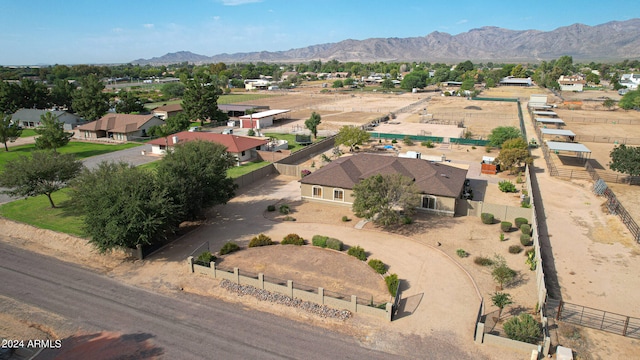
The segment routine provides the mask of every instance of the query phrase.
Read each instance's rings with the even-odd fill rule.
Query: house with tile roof
[[[176,144],[199,140],[209,141],[223,145],[227,148],[227,152],[235,156],[239,162],[249,161],[257,157],[257,151],[263,150],[267,150],[267,146],[269,139],[265,138],[251,137],[205,132],[194,132],[184,131],[162,138],[155,139],[147,143],[152,145],[152,154],[163,155],[167,150],[167,146],[171,151]]]
[[[461,197],[467,174],[467,170],[440,163],[436,163],[425,160],[370,154],[357,154],[340,158],[301,179],[301,196],[303,200],[351,206],[354,202],[353,187],[360,181],[374,175],[401,174],[412,179],[421,194],[421,200],[419,209],[434,213],[451,216],[455,214],[456,206]]]
[[[153,115],[138,115],[110,113],[105,115],[101,118],[95,121],[79,126],[76,131],[75,138],[83,140],[91,140],[112,139],[118,141],[128,141],[148,136],[147,133],[150,127],[157,125],[163,125],[164,121]]]

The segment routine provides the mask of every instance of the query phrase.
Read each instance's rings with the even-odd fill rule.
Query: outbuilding
[[[240,116],[240,128],[257,129],[262,129],[273,125],[274,121],[277,117],[290,112],[290,110],[278,110],[274,109],[247,115]]]

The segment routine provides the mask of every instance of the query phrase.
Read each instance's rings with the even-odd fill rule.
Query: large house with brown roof
[[[182,112],[183,110],[181,104],[177,103],[179,104],[174,104],[164,105],[156,108],[152,110],[152,114],[159,118],[163,120],[165,120],[170,117],[174,116]]]
[[[149,128],[155,125],[163,125],[164,121],[153,115],[144,115],[118,114],[110,113],[95,121],[79,126],[77,129],[75,137],[79,139],[89,140],[112,139],[118,141],[127,141],[148,136],[147,132]]]
[[[261,150],[265,150],[269,140],[265,138],[249,137],[227,134],[223,134],[204,132],[195,132],[183,131],[164,138],[155,139],[149,142],[152,146],[152,153],[160,155],[165,153],[167,149],[167,144],[170,150],[177,144],[197,140],[201,140],[208,141],[224,145],[229,153],[235,156],[239,162],[249,161],[257,157],[257,151]]]
[[[301,179],[301,195],[303,200],[324,202],[351,206],[355,199],[353,192],[353,186],[360,181],[374,175],[401,174],[412,179],[421,194],[421,201],[419,209],[452,217],[455,213],[456,205],[461,197],[467,174],[467,170],[439,163],[434,163],[426,160],[369,154],[359,154],[340,158]]]

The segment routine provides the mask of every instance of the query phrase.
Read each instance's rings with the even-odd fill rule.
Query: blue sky
[[[640,17],[640,9],[636,0],[580,1],[571,0],[509,1],[449,1],[405,0],[401,1],[361,0],[192,0],[175,1],[156,0],[0,0],[0,65],[74,64],[91,63],[125,63],[140,58],[149,58],[183,50],[209,56],[224,53],[285,50],[351,39],[361,40],[377,37],[420,37],[435,31],[457,34],[485,26],[495,26],[516,30],[536,29],[546,31],[577,23],[596,25],[616,20],[622,21]]]

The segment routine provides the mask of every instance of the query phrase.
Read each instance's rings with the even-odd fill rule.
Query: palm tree
[[[495,292],[491,299],[492,299],[492,301],[493,305],[499,308],[498,319],[499,320],[500,319],[503,308],[513,303],[510,294],[506,293],[499,292]]]

